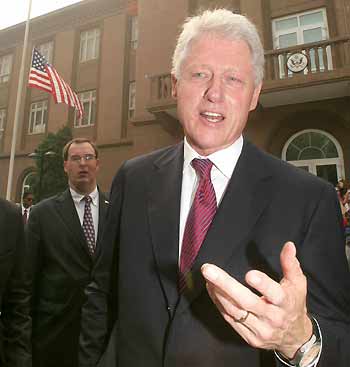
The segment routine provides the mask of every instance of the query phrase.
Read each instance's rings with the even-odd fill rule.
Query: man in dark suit
[[[33,207],[27,226],[28,245],[31,257],[33,288],[33,366],[38,367],[73,367],[78,365],[78,345],[80,329],[80,321],[81,307],[85,300],[84,289],[90,280],[90,275],[94,258],[98,248],[98,243],[104,220],[107,203],[103,194],[99,192],[96,182],[96,178],[99,167],[98,154],[96,147],[89,139],[78,138],[68,142],[63,151],[64,169],[68,177],[69,188],[61,194],[43,201]]]
[[[6,367],[32,367],[31,350],[31,329],[30,306],[30,284],[26,272],[26,251],[22,219],[20,209],[14,205],[0,198],[0,297],[1,301],[0,314],[0,365]]]
[[[339,206],[335,192],[331,185],[259,150],[242,137],[249,113],[257,105],[263,77],[264,52],[255,27],[243,16],[220,9],[206,12],[187,21],[179,38],[173,59],[173,94],[177,101],[178,116],[185,133],[184,143],[133,159],[124,164],[114,179],[101,254],[94,270],[93,280],[87,289],[88,301],[83,310],[80,361],[80,367],[94,366],[100,355],[114,320],[116,325],[116,355],[118,367],[210,367],[331,366],[346,367],[350,358],[350,277],[346,264]]]
[[[33,204],[34,197],[32,193],[28,191],[26,192],[24,192],[22,198],[22,204],[21,206],[23,223],[26,224],[28,220]]]

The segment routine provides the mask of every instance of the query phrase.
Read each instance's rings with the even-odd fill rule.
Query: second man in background
[[[74,367],[78,365],[77,360],[81,307],[85,300],[84,289],[90,279],[90,274],[96,251],[96,244],[101,233],[107,204],[104,196],[98,190],[96,179],[99,167],[98,154],[96,147],[90,140],[79,138],[68,142],[63,150],[64,169],[68,177],[69,188],[61,194],[38,203],[33,209],[28,222],[27,235],[29,249],[31,256],[31,271],[33,283],[33,367]]]

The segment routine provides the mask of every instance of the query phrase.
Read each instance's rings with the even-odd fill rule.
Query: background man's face
[[[27,196],[23,198],[23,206],[26,208],[30,208],[28,207],[32,206],[33,202],[33,195],[30,194],[28,195]]]
[[[69,148],[67,161],[64,162],[64,170],[68,177],[69,184],[73,189],[79,193],[84,194],[88,194],[92,192],[96,186],[96,178],[99,167],[99,162],[96,158],[94,149],[88,141],[83,143],[73,143]],[[92,155],[94,158],[90,160],[86,160],[85,157]]]
[[[181,76],[178,81],[173,75],[173,94],[178,104],[178,115],[189,143],[200,155],[207,155],[231,145],[241,134],[246,124],[249,112],[255,108],[260,94],[261,85],[255,87],[254,82],[255,75],[251,62],[251,55],[248,45],[243,41],[235,41],[227,40],[215,35],[205,34],[191,45],[189,52],[181,67]]]

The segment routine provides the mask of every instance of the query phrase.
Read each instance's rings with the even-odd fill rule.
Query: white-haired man
[[[81,340],[81,367],[94,365],[106,340],[107,320],[107,295],[112,294],[112,318],[116,323],[116,351],[118,367],[163,367],[294,366],[345,366],[349,359],[350,279],[345,258],[340,213],[334,189],[325,182],[262,152],[242,137],[249,113],[257,105],[263,77],[264,59],[263,50],[256,29],[246,18],[223,9],[205,12],[187,21],[179,38],[173,59],[173,95],[177,100],[178,116],[184,130],[185,138],[183,143],[126,162],[115,177],[111,192],[112,204],[109,211],[101,256],[94,269],[94,282],[87,288],[89,300],[84,310]],[[284,199],[287,195],[293,204],[286,213]]]

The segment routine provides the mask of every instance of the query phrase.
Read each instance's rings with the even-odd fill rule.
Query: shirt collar
[[[84,197],[87,196],[76,192],[72,187],[69,187],[70,192],[73,200],[75,203],[79,204]],[[98,190],[96,185],[95,189],[88,195],[91,197],[93,205],[97,206]]]
[[[205,157],[198,154],[190,145],[185,136],[184,141],[184,168],[189,167],[191,162],[194,158],[205,159],[210,159],[212,162],[221,173],[229,179],[231,178],[233,172],[242,151],[243,145],[243,139],[242,134],[235,142],[228,147],[221,150],[215,152]]]

